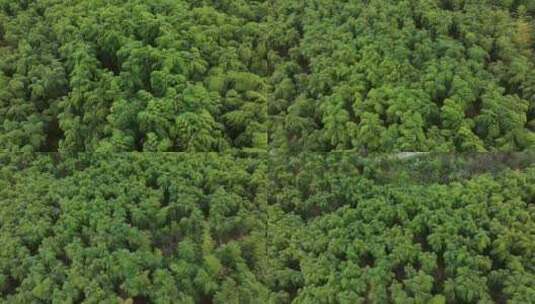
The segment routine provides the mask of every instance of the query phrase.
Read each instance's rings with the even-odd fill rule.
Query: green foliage
[[[533,122],[535,54],[534,1],[374,0],[366,1],[328,0],[324,1],[275,1],[272,8],[270,37],[273,47],[273,72],[270,79],[269,105],[271,140],[273,147],[286,151],[327,151],[354,150],[361,152],[440,151],[480,152],[489,151],[519,151],[531,149],[535,146]],[[305,111],[304,101],[310,104]]]
[[[535,1],[529,0],[109,0],[0,0],[0,302],[8,304],[44,303],[325,304],[383,303],[532,303],[535,298],[535,208],[535,103]]]
[[[534,220],[535,175],[533,154],[476,154],[460,156],[445,154],[391,155],[379,158],[364,158],[348,153],[290,155],[286,154],[262,154],[166,153],[8,154],[0,154],[0,302],[5,303],[245,303],[467,303],[496,302],[529,303],[534,294],[535,273],[532,268]]]
[[[44,1],[0,1],[0,149],[4,151],[175,151],[226,151],[232,148],[245,149],[265,149],[265,143],[258,139],[259,133],[266,133],[266,80],[267,72],[265,23],[267,3],[254,1],[222,4],[218,1],[170,1],[166,0],[74,1],[42,0]]]
[[[283,1],[250,0],[228,1],[146,0],[88,1],[74,0],[6,1],[0,1],[0,149],[4,151],[66,151],[111,152],[124,151],[197,152],[240,150],[254,153],[271,149],[287,151],[330,151],[351,150],[363,153],[378,153],[408,151],[462,152],[523,151],[535,148],[535,41],[533,1],[380,0],[360,1],[337,0]]]
[[[383,159],[363,159],[347,153],[315,154],[308,153],[297,156],[285,155],[274,157],[271,162],[269,213],[269,247],[270,265],[274,269],[266,282],[277,295],[279,303],[515,303],[530,302],[534,294],[535,273],[532,268],[533,252],[534,211],[531,205],[535,196],[535,173],[532,154],[476,154],[464,156],[440,155],[435,154],[402,158],[388,156]]]
[[[269,303],[270,291],[261,283],[262,273],[266,271],[266,263],[263,220],[260,215],[265,207],[265,160],[257,158],[210,154],[95,154],[72,155],[60,154],[0,155],[0,243],[0,298],[2,303],[35,303],[39,302],[92,303]]]

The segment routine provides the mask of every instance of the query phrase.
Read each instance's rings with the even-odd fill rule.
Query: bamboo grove
[[[535,225],[535,177],[534,156],[529,154],[472,155],[456,156],[437,154],[406,158],[364,158],[351,154],[324,154],[276,155],[192,153],[60,154],[4,154],[0,158],[0,295],[3,303],[236,303],[320,303],[528,303],[535,297],[533,264]]]
[[[0,8],[0,149],[7,151],[68,151],[107,152],[130,151],[180,151],[197,152],[240,150],[252,152],[279,149],[286,151],[318,151],[351,150],[362,152],[432,151],[523,151],[534,147],[535,109],[534,23],[535,5],[531,0],[321,0],[302,1],[221,0],[215,1],[147,0],[49,0],[23,1],[1,0]]]
[[[0,0],[0,304],[421,304],[535,303],[535,0]]]

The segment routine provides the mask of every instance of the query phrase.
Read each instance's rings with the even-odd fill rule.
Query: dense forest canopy
[[[267,27],[260,22],[265,18],[267,5],[262,1],[235,1],[120,0],[112,1],[86,0],[64,1],[54,0],[22,1],[0,0],[0,149],[21,151],[94,151],[105,152],[120,151],[223,151],[233,148],[255,150],[267,148],[266,121],[267,117],[266,76],[268,72],[268,58]]]
[[[533,266],[535,247],[535,170],[533,156],[485,155],[454,157],[450,155],[412,158],[402,162],[394,158],[381,163],[374,159],[363,159],[347,154],[308,154],[276,158],[270,162],[269,222],[267,243],[269,248],[271,275],[266,283],[277,296],[277,303],[312,304],[397,303],[531,303],[535,297],[535,270]]]
[[[377,304],[534,303],[535,290],[535,0],[0,0],[0,304],[59,304]]]
[[[264,151],[270,148],[295,151],[356,150],[360,152],[424,151],[517,151],[535,148],[535,2],[531,0],[274,0],[201,0],[113,0],[44,0],[24,1],[0,0],[0,149],[4,151],[226,151],[231,150]]]
[[[523,150],[535,147],[535,31],[533,20],[535,13],[535,2],[530,0],[374,0],[364,1],[342,0],[276,1],[270,16],[270,41],[277,52],[276,68],[270,79],[271,91],[268,102],[271,134],[270,139],[274,146],[286,150],[324,151],[354,149],[362,152],[420,151],[466,151]]]
[[[265,222],[263,209],[266,202],[266,162],[260,159],[209,154],[127,154],[91,154],[69,155],[50,154],[17,156],[0,154],[0,303],[182,303],[186,304],[209,303],[268,303],[268,288],[259,282],[268,269],[265,242]]]
[[[430,303],[529,303],[535,296],[535,271],[533,264],[535,249],[535,171],[533,155],[514,154],[458,156],[428,155],[405,158],[365,158],[343,153],[324,154],[276,155],[188,153],[46,154],[0,154],[0,303],[156,303],[214,304]]]

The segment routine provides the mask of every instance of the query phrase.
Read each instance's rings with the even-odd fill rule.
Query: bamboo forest
[[[535,0],[0,0],[0,304],[535,304]]]
[[[535,272],[533,268],[535,223],[535,173],[534,156],[524,153],[463,155],[437,154],[407,157],[365,158],[346,153],[260,156],[254,154],[176,153],[80,153],[4,154],[0,159],[0,292],[3,303],[274,303],[531,303],[535,297]]]

